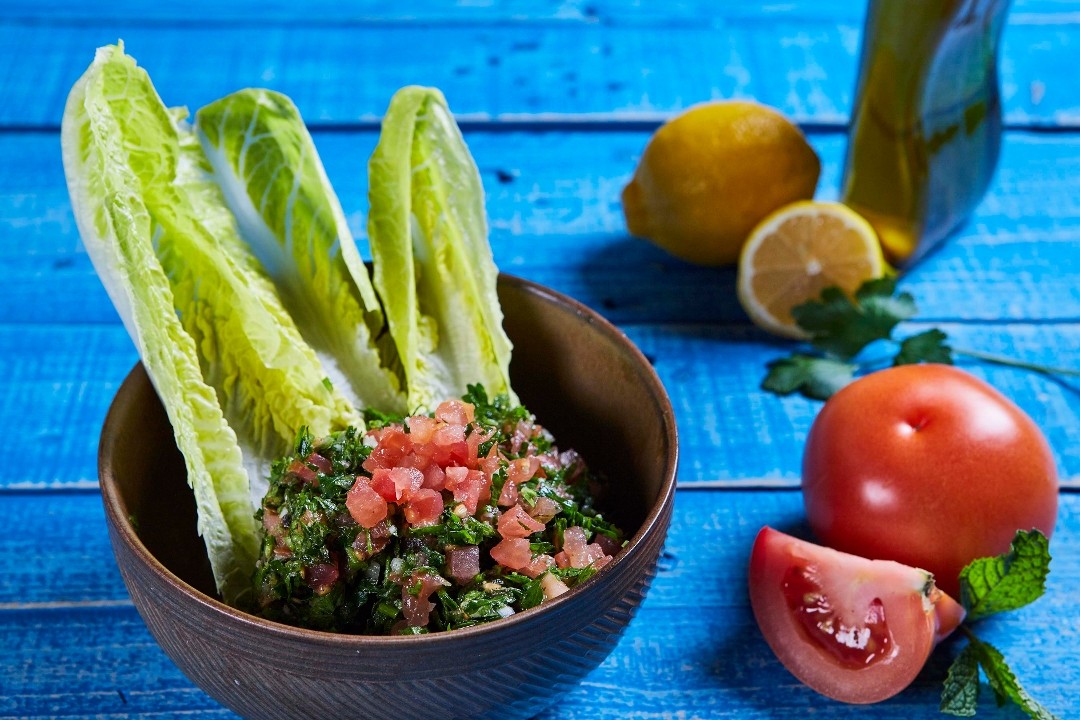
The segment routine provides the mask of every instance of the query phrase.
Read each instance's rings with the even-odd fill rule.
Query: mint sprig
[[[893,365],[924,363],[953,364],[955,356],[960,355],[995,364],[1026,369],[1050,375],[1080,376],[1079,370],[1043,366],[980,352],[951,347],[947,333],[935,328],[904,337],[893,336],[897,327],[917,314],[917,306],[911,294],[897,291],[895,277],[883,277],[866,281],[850,296],[838,287],[825,288],[817,299],[802,304],[792,309],[792,316],[818,354],[802,351],[768,363],[768,371],[761,385],[762,389],[778,395],[800,394],[811,399],[825,400],[859,374],[874,369],[883,362]],[[883,341],[896,347],[892,356],[876,362],[859,362],[855,361],[869,345]]]
[[[1008,553],[995,557],[978,559],[967,565],[960,574],[961,602],[968,614],[961,631],[970,642],[955,659],[947,674],[939,708],[943,713],[963,717],[975,716],[980,683],[979,668],[985,676],[999,706],[1012,702],[1035,720],[1057,720],[1056,716],[1045,708],[1021,687],[1001,652],[975,635],[968,624],[996,613],[1017,609],[1031,603],[1044,593],[1051,558],[1047,538],[1037,530],[1017,532]]]
[[[995,557],[978,559],[964,567],[960,575],[961,591],[960,601],[968,612],[967,621],[974,621],[1001,612],[1018,609],[1041,597],[1045,590],[1045,584],[1049,571],[1050,556],[1048,538],[1037,530],[1027,531],[1018,531],[1008,553]]]

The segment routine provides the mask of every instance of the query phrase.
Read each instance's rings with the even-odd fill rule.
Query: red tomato
[[[907,687],[921,670],[937,641],[957,627],[965,615],[961,606],[936,587],[927,572],[893,562],[869,560],[806,542],[767,527],[762,529],[754,543],[749,570],[749,588],[752,609],[766,641],[786,668],[801,681],[823,695],[848,703],[873,703],[889,698]]]
[[[814,422],[806,444],[802,478],[805,506],[813,533],[827,546],[866,557],[892,560],[932,571],[939,587],[956,597],[960,570],[973,559],[1006,553],[1017,530],[1037,528],[1049,537],[1057,514],[1058,484],[1053,455],[1039,428],[1023,411],[988,384],[954,367],[943,365],[907,365],[872,373],[840,390],[824,406]]]

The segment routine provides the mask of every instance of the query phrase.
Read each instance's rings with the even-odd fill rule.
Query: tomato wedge
[[[919,673],[937,642],[954,630],[964,618],[964,608],[935,586],[931,573],[890,561],[871,560],[825,548],[766,527],[757,536],[750,561],[749,587],[752,610],[766,640],[782,664],[798,679],[821,694],[848,703],[872,703],[887,699],[907,687]]]

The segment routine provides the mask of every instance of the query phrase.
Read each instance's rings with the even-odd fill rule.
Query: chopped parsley
[[[364,634],[413,634],[461,628],[503,618],[545,601],[545,574],[553,576],[547,587],[570,588],[589,579],[622,543],[624,534],[596,510],[594,493],[603,485],[573,451],[560,453],[552,438],[525,408],[511,403],[505,394],[489,397],[482,386],[472,385],[463,400],[470,405],[471,420],[461,429],[433,414],[406,418],[368,410],[364,415],[368,430],[346,429],[318,439],[301,427],[290,454],[273,463],[267,491],[257,517],[266,530],[254,579],[259,615],[278,621],[315,629]],[[503,538],[498,530],[499,517],[515,505],[535,513],[544,527],[525,538]],[[575,567],[562,547],[563,535],[569,527],[581,527],[588,543],[603,535],[607,552],[594,543],[586,567]],[[527,480],[508,488],[510,462],[527,456],[540,459],[540,470]],[[490,552],[501,543],[518,549],[516,564],[500,566]],[[364,493],[374,509],[385,503],[385,518],[372,520],[359,509],[357,497]],[[424,473],[424,486],[419,489],[400,478],[419,478]],[[434,510],[417,521],[417,515],[434,502]],[[452,442],[435,438],[446,429]],[[542,515],[538,501],[550,499]],[[468,471],[468,483],[459,480]]]

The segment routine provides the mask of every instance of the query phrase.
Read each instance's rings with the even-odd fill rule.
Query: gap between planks
[[[676,116],[677,112],[631,112],[613,113],[602,112],[581,114],[547,113],[467,114],[455,115],[455,121],[463,132],[499,134],[504,133],[529,132],[538,134],[553,133],[634,133],[653,132],[666,122]],[[304,122],[310,131],[331,134],[380,132],[382,119],[378,116],[366,116],[348,121],[328,121],[312,120]],[[1080,118],[1067,118],[1057,124],[1040,124],[1037,119],[1025,123],[1005,122],[1002,127],[1003,131],[1041,135],[1077,134],[1080,130]],[[845,135],[848,131],[847,119],[827,120],[808,120],[795,114],[792,119],[805,133],[817,135]],[[60,134],[60,124],[45,123],[37,124],[0,123],[0,133],[18,134]]]

